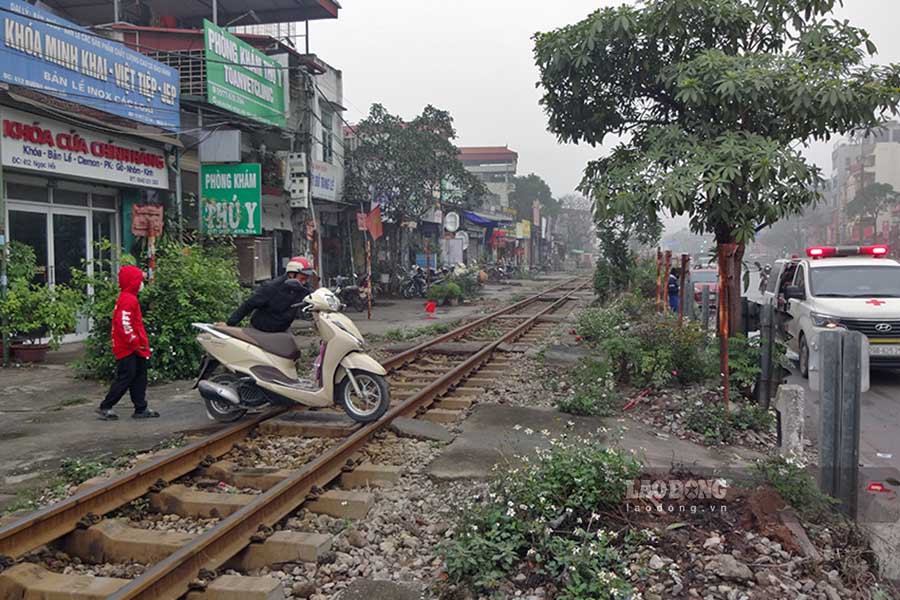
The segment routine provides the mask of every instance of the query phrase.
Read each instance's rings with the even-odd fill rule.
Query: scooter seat
[[[269,333],[260,331],[253,328],[244,328],[225,326],[213,326],[215,330],[258,347],[269,353],[292,360],[300,359],[302,353],[297,347],[293,337],[290,333]]]

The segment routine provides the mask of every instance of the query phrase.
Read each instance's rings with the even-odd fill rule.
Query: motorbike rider
[[[250,325],[260,331],[271,333],[286,332],[297,315],[296,305],[312,292],[309,286],[309,279],[316,274],[309,260],[304,257],[294,257],[286,264],[286,273],[263,284],[244,302],[237,308],[227,321],[228,326],[237,326],[251,311]]]

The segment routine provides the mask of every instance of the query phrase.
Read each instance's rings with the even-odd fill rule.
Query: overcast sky
[[[310,50],[344,73],[345,118],[353,123],[366,114],[372,102],[384,103],[388,110],[409,119],[429,103],[452,112],[458,134],[457,145],[506,145],[519,153],[518,174],[537,173],[547,180],[557,197],[575,190],[586,162],[605,151],[585,145],[560,145],[547,129],[547,120],[538,103],[540,91],[534,87],[539,75],[533,61],[531,36],[537,31],[546,31],[578,21],[599,7],[622,4],[617,0],[340,0],[343,7],[338,20],[310,23]],[[868,30],[879,49],[878,62],[900,62],[900,0],[847,0],[839,15]],[[829,172],[831,144],[821,144],[809,149],[809,157]]]

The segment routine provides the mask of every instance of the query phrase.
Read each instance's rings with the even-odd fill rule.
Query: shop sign
[[[323,200],[332,201],[337,201],[336,189],[337,177],[337,169],[334,165],[323,162],[313,161],[311,165],[311,182],[312,196]]]
[[[169,189],[164,151],[151,147],[147,147],[109,135],[101,135],[67,124],[16,110],[4,108],[0,114],[2,118],[2,166],[20,169],[38,171],[47,176],[67,176],[101,181],[108,183],[163,189]]]
[[[516,231],[515,236],[519,239],[525,239],[530,238],[531,234],[531,222],[526,220],[522,220],[516,224]]]
[[[2,82],[48,93],[74,103],[168,130],[177,130],[180,124],[178,71],[114,41],[106,39],[23,0],[0,0],[2,19],[0,47],[0,78]]]
[[[131,234],[137,237],[157,237],[162,233],[164,224],[163,217],[163,206],[159,205],[140,205],[134,204],[132,207],[132,215]]]
[[[207,84],[207,101],[226,110],[257,121],[282,128],[286,126],[285,76],[286,72],[280,62],[270,57],[209,21],[204,20],[204,41]]]
[[[201,165],[201,233],[212,235],[261,235],[261,165],[257,163],[220,165]]]

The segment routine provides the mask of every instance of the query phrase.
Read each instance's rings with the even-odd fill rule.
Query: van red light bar
[[[806,252],[808,256],[814,259],[829,257],[840,257],[866,255],[876,257],[886,256],[889,251],[889,247],[885,245],[875,245],[862,247],[852,246],[826,247],[813,247],[807,248]]]

